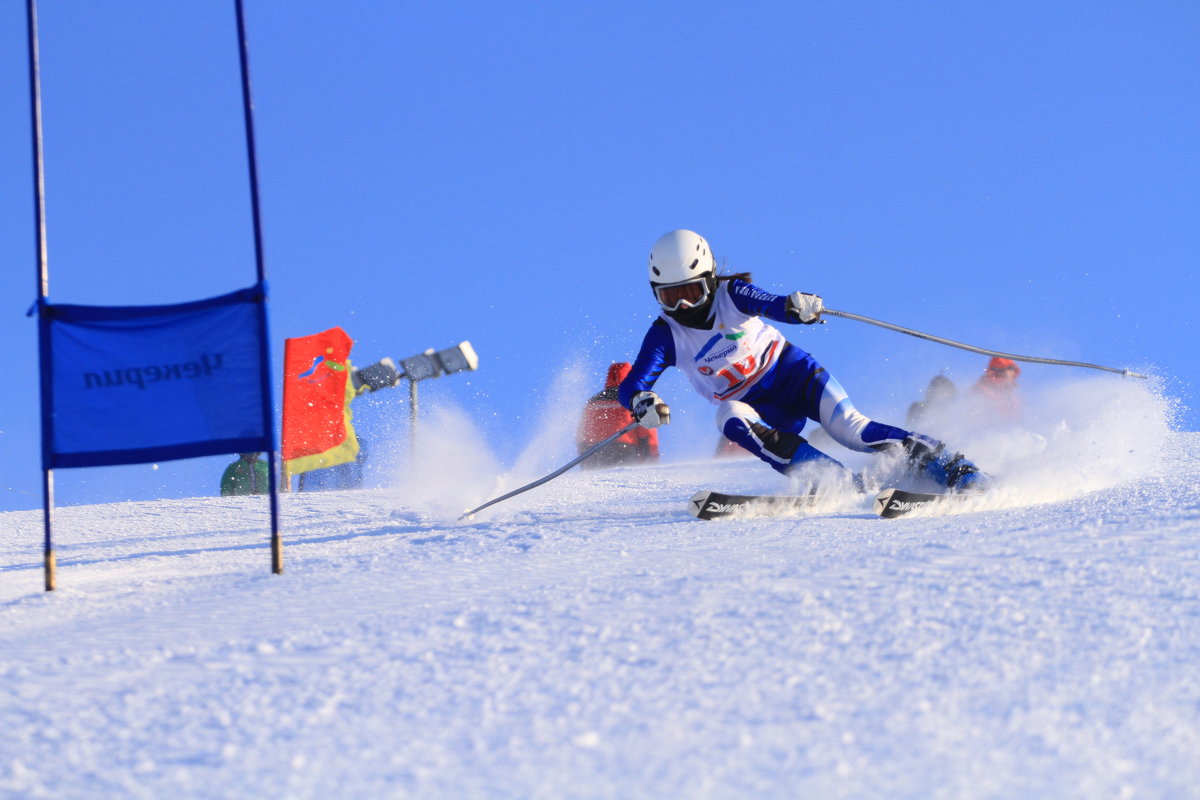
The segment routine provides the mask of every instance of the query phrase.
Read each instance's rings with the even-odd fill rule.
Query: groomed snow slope
[[[892,521],[872,517],[867,499],[850,499],[800,519],[697,522],[686,514],[686,500],[698,487],[782,491],[781,480],[756,463],[737,460],[573,473],[459,524],[452,513],[493,495],[495,486],[421,478],[446,488],[441,498],[415,494],[414,483],[394,490],[283,496],[286,574],[270,575],[265,499],[202,499],[58,509],[59,591],[41,592],[40,512],[0,514],[0,797],[400,798],[1195,797],[1200,790],[1200,435],[1135,426],[1126,437],[1112,433],[1100,457],[1075,435],[1038,439],[1041,455],[1005,484],[978,509]],[[977,442],[1002,464],[1004,446]]]

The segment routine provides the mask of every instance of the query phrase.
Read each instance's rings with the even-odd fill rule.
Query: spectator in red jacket
[[[1014,420],[1020,416],[1021,408],[1017,379],[1020,373],[1020,368],[1013,360],[1001,357],[992,357],[984,373],[972,388],[973,395],[986,400],[986,406],[1000,419]]]
[[[590,398],[585,405],[577,432],[577,446],[580,453],[615,433],[633,421],[631,414],[618,400],[618,386],[631,370],[630,362],[616,362],[609,366],[604,389]],[[585,468],[600,468],[656,460],[659,454],[657,430],[637,426],[580,464]]]

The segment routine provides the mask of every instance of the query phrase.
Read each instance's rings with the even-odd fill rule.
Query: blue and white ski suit
[[[840,384],[806,351],[786,341],[778,329],[763,320],[795,324],[786,314],[786,297],[769,293],[741,279],[721,280],[715,292],[710,328],[702,330],[688,327],[663,314],[651,324],[630,373],[619,387],[619,400],[627,409],[636,393],[649,390],[668,366],[682,368],[695,389],[718,407],[716,420],[719,431],[785,475],[794,464],[812,461],[836,462],[799,437],[808,419],[818,422],[836,442],[854,451],[883,450],[902,443],[911,432],[869,419],[855,408]]]

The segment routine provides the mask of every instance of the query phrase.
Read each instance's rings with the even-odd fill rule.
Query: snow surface
[[[550,470],[561,453],[533,456],[509,475],[471,450],[470,422],[448,415],[392,489],[282,496],[286,573],[271,576],[264,498],[207,498],[57,509],[59,591],[41,592],[41,512],[0,513],[0,797],[401,798],[1200,797],[1200,434],[1170,431],[1163,401],[1129,383],[1069,386],[1039,402],[1040,417],[1018,428],[980,429],[955,441],[1002,479],[996,492],[972,504],[890,522],[872,516],[868,498],[843,496],[804,518],[698,522],[687,515],[686,500],[698,488],[783,492],[792,487],[757,462],[734,459],[569,474],[459,523],[456,513]]]

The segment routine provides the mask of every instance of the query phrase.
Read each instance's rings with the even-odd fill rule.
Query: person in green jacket
[[[241,453],[239,459],[227,467],[221,479],[221,496],[234,496],[264,494],[268,493],[269,483],[268,466],[267,462],[259,459],[260,452]]]

